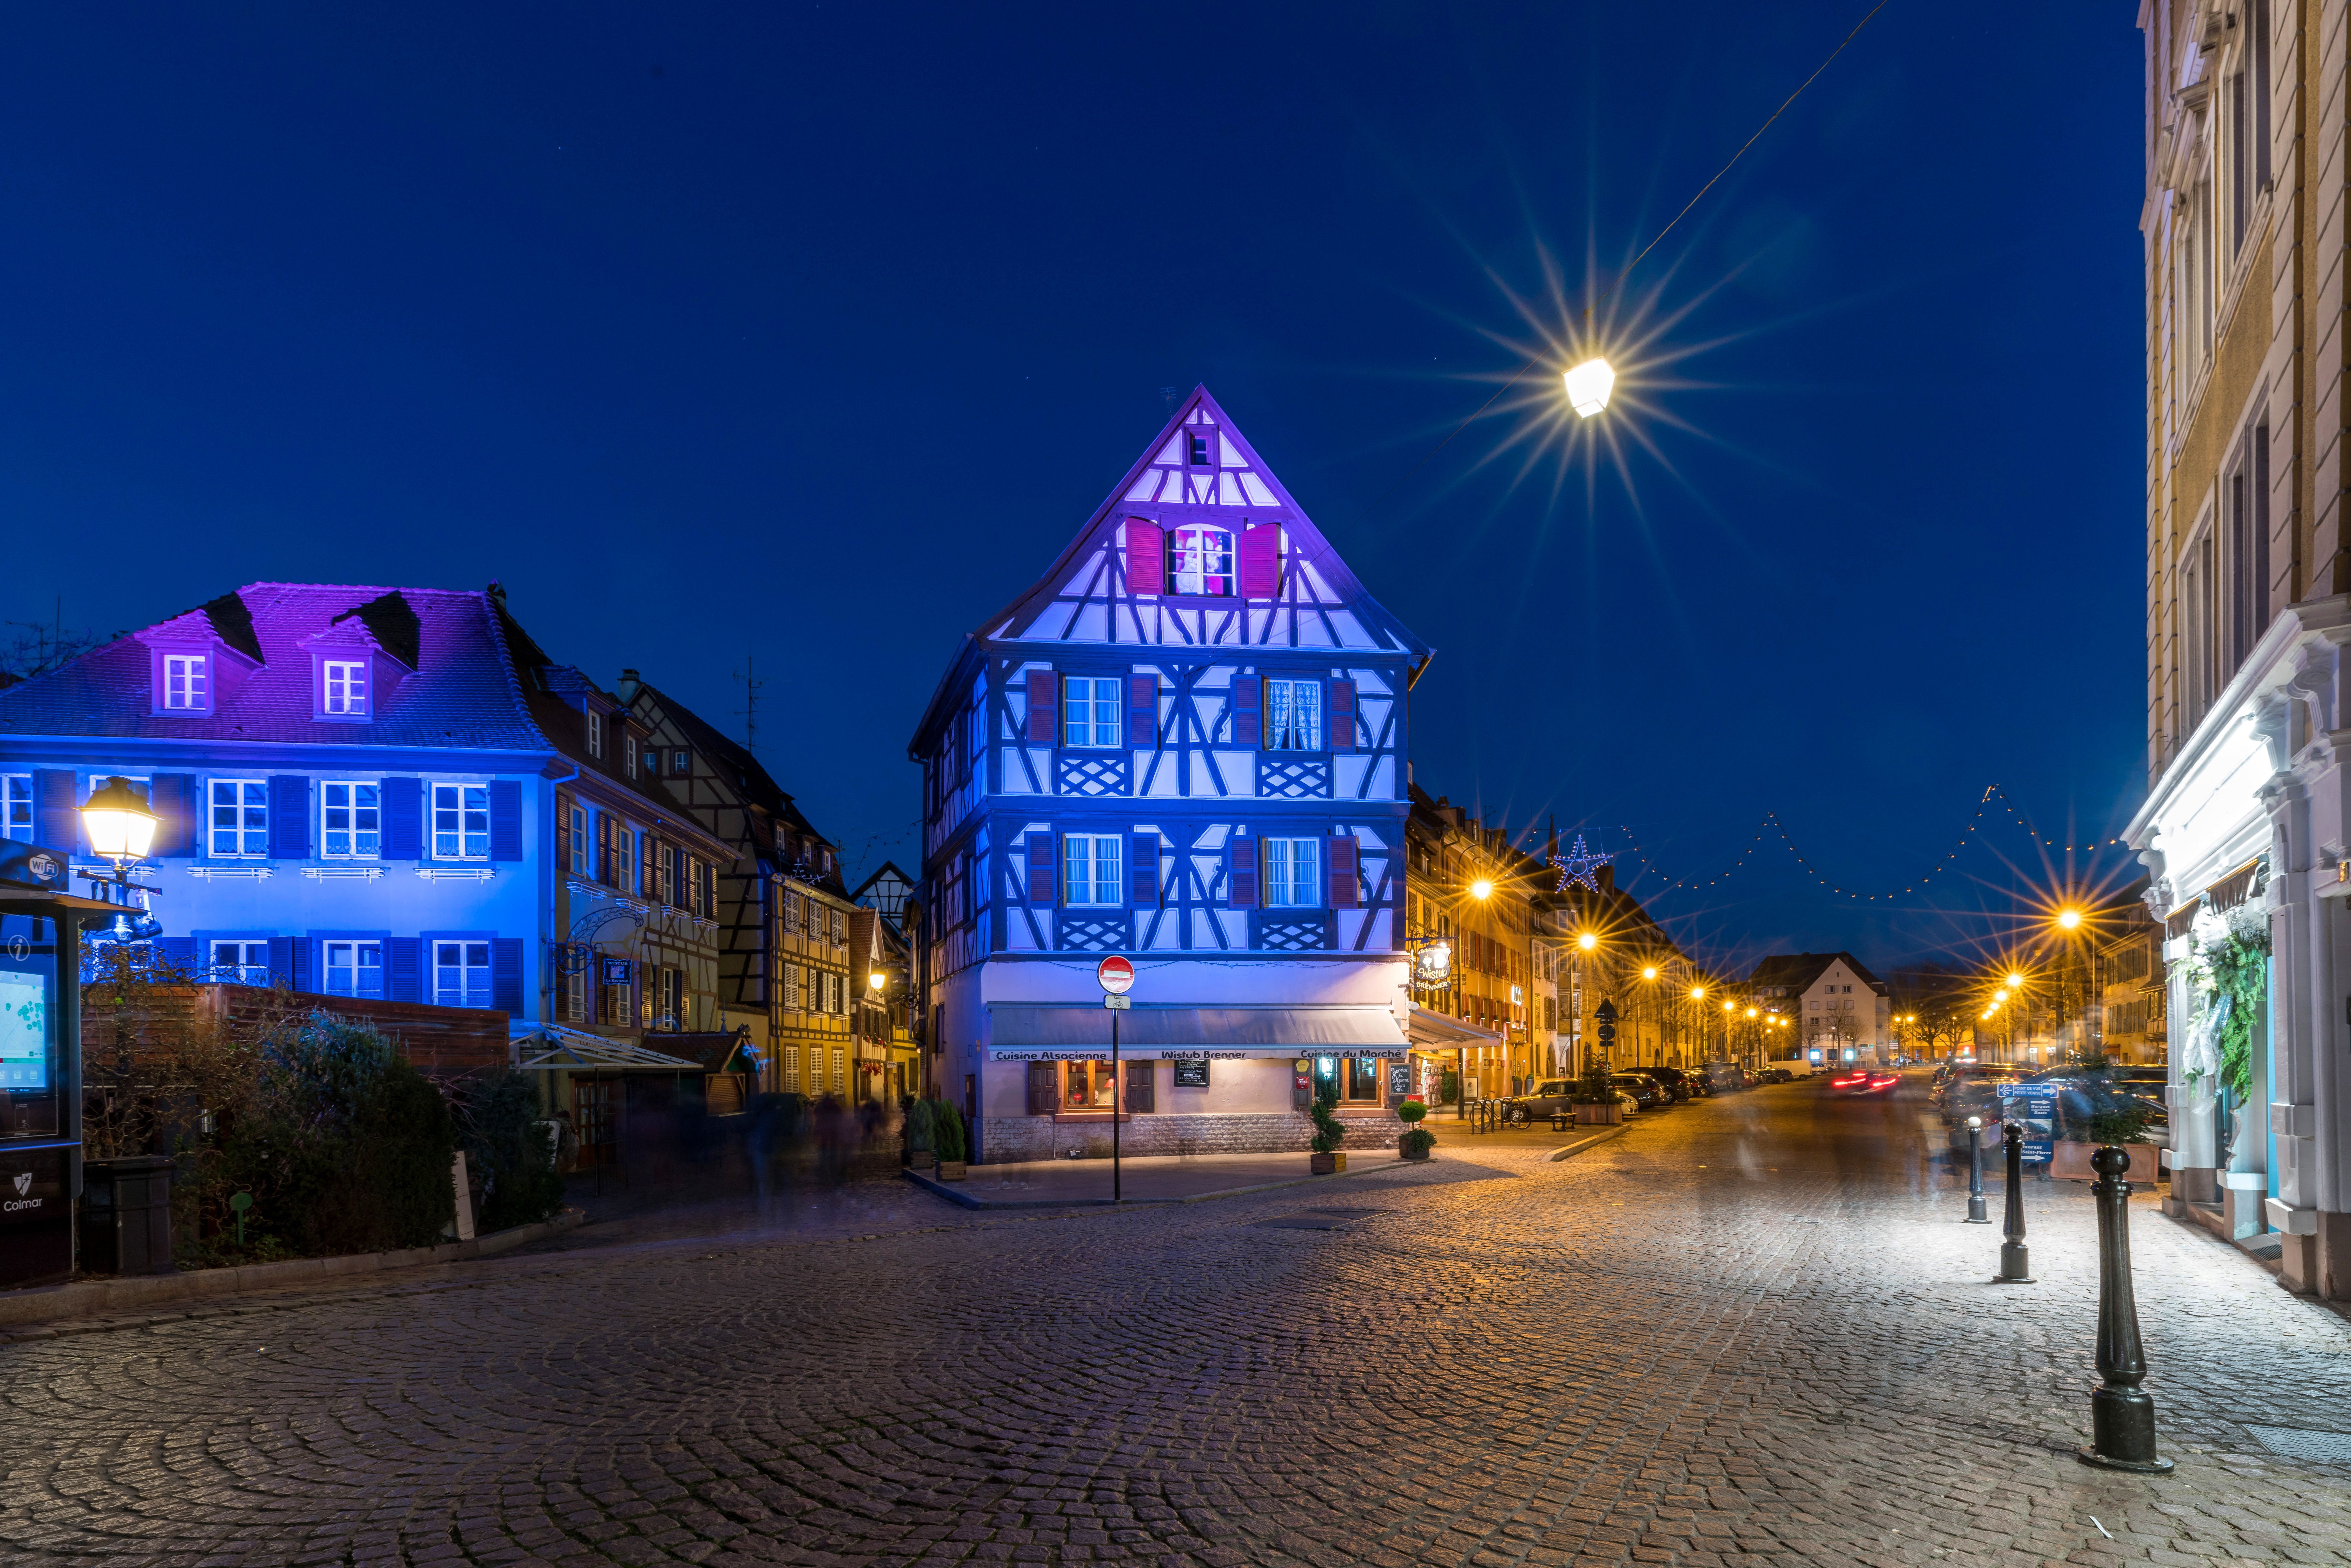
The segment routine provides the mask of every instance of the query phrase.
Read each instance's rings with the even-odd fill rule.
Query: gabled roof
[[[1749,988],[1779,987],[1797,994],[1810,988],[1834,963],[1842,963],[1860,981],[1880,995],[1888,995],[1886,986],[1847,952],[1839,951],[1823,954],[1772,955],[1760,961],[1747,981]]]
[[[1092,559],[1101,554],[1123,518],[1132,516],[1175,524],[1190,521],[1238,527],[1246,522],[1280,522],[1292,555],[1302,559],[1386,653],[1403,653],[1418,669],[1434,653],[1371,594],[1206,388],[1199,385],[1186,397],[1046,571],[1012,601],[971,630],[936,689],[909,747],[917,757],[943,702],[957,682],[964,652],[977,642],[1021,641]],[[1214,425],[1218,447],[1217,463],[1203,470],[1178,457],[1185,427],[1205,420]]]

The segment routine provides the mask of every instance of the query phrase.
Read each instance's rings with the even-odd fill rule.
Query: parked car
[[[1794,1075],[1786,1068],[1773,1066],[1763,1069],[1758,1076],[1758,1082],[1776,1084],[1792,1082]]]
[[[1709,1062],[1700,1070],[1717,1092],[1737,1092],[1751,1086],[1744,1071],[1735,1065],[1728,1062]]]
[[[1677,1102],[1685,1102],[1699,1092],[1694,1075],[1677,1068],[1662,1065],[1655,1065],[1635,1069],[1660,1080],[1671,1090]]]
[[[1639,1072],[1623,1071],[1612,1075],[1610,1082],[1618,1091],[1620,1097],[1630,1095],[1636,1108],[1643,1111],[1659,1108],[1670,1103],[1670,1094],[1660,1082]]]
[[[1620,1069],[1617,1076],[1635,1076],[1646,1078],[1656,1085],[1661,1098],[1660,1104],[1669,1105],[1684,1097],[1677,1092],[1676,1086],[1660,1070],[1653,1068],[1629,1068]]]
[[[2003,1070],[1996,1064],[1958,1061],[1938,1069],[1929,1090],[1929,1101],[1934,1107],[1949,1115],[1949,1102],[1970,1080],[1985,1075],[2004,1076],[2007,1081],[2014,1081],[2018,1075],[2014,1070]]]
[[[2168,1069],[2158,1066],[2117,1065],[2090,1072],[2072,1066],[2054,1067],[2029,1075],[2027,1081],[2053,1083],[2059,1087],[2058,1114],[2066,1121],[2085,1121],[2112,1107],[2118,1101],[2128,1101],[2152,1113],[2151,1128],[2168,1130]]]
[[[1573,1113],[1572,1095],[1577,1088],[1575,1081],[1565,1079],[1540,1081],[1526,1093],[1510,1098],[1506,1103],[1503,1114],[1512,1124],[1525,1124]]]
[[[2001,1108],[1998,1092],[2001,1086],[2023,1082],[2023,1074],[2016,1070],[1985,1069],[1956,1077],[1948,1083],[1940,1111],[1945,1123],[1957,1124],[1970,1116],[1980,1116],[1988,1124],[2000,1118]]]

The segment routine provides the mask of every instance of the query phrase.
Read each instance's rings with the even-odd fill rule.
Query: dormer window
[[[590,709],[586,716],[588,750],[591,758],[601,759],[603,756],[603,716],[600,712]]]
[[[623,749],[625,775],[630,779],[636,779],[638,772],[639,743],[634,734],[625,734]]]
[[[364,661],[321,661],[321,710],[326,716],[342,717],[364,717],[369,716],[368,665]]]
[[[1213,465],[1213,448],[1212,433],[1205,428],[1195,428],[1186,432],[1186,449],[1187,465],[1191,466],[1209,466]]]
[[[209,657],[203,654],[165,654],[163,658],[163,687],[162,706],[166,711],[205,712],[210,710],[208,670]]]
[[[1174,529],[1173,574],[1176,593],[1182,595],[1231,596],[1235,591],[1233,535],[1229,529],[1201,526],[1184,526]]]

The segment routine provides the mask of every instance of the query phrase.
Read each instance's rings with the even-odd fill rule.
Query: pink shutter
[[[1059,678],[1053,671],[1030,671],[1027,677],[1028,693],[1026,738],[1029,744],[1050,746],[1059,742]]]
[[[1159,833],[1154,831],[1130,834],[1130,902],[1138,908],[1156,907],[1160,890],[1161,848]]]
[[[1259,747],[1262,742],[1263,685],[1260,678],[1243,674],[1236,674],[1232,690],[1232,744],[1238,746]]]
[[[1328,684],[1329,698],[1329,733],[1331,748],[1335,752],[1355,750],[1355,683],[1347,679],[1334,679]]]
[[[1050,907],[1056,904],[1058,864],[1056,838],[1049,832],[1031,831],[1027,838],[1027,901],[1031,907]]]
[[[1246,599],[1273,599],[1280,595],[1280,525],[1264,524],[1244,529],[1238,540],[1238,567],[1240,596]]]
[[[1327,857],[1329,874],[1329,904],[1332,909],[1351,909],[1359,907],[1358,874],[1359,842],[1352,834],[1340,833],[1329,839]]]
[[[1228,842],[1228,908],[1255,908],[1259,903],[1258,845],[1253,838],[1235,837]]]
[[[1127,701],[1125,745],[1131,748],[1155,748],[1158,740],[1158,677],[1155,674],[1131,674],[1126,681]]]
[[[1167,591],[1165,535],[1158,526],[1143,518],[1128,517],[1123,525],[1126,557],[1126,580],[1131,593],[1158,595]]]

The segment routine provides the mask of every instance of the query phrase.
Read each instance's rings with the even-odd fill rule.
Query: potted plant
[[[1427,1160],[1436,1141],[1433,1134],[1420,1124],[1427,1114],[1427,1106],[1417,1098],[1405,1100],[1397,1108],[1398,1118],[1407,1124],[1399,1140],[1399,1152],[1407,1160]]]
[[[1324,1079],[1318,1084],[1310,1107],[1310,1115],[1316,1130],[1311,1141],[1310,1174],[1325,1175],[1344,1172],[1346,1155],[1340,1150],[1346,1130],[1334,1113],[1339,1096],[1335,1079]]]
[[[1577,1125],[1606,1125],[1622,1124],[1623,1107],[1604,1066],[1596,1063],[1587,1068],[1580,1080],[1576,1092],[1570,1096]]]
[[[919,1170],[929,1169],[936,1164],[935,1117],[933,1103],[927,1100],[913,1099],[905,1113],[906,1144],[909,1167]]]
[[[937,1158],[936,1174],[940,1180],[962,1181],[967,1176],[967,1147],[964,1124],[958,1110],[949,1101],[932,1102],[935,1140]]]

